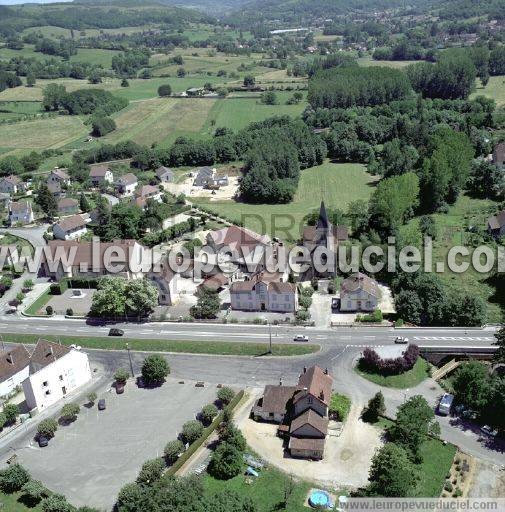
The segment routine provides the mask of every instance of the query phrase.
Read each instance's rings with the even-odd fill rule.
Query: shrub
[[[351,405],[351,400],[346,396],[342,394],[337,393],[333,393],[331,397],[329,412],[331,415],[337,418],[337,420],[343,422],[346,418],[349,412]]]
[[[231,388],[227,387],[223,387],[218,390],[217,395],[218,399],[224,404],[229,404],[234,397],[235,396],[235,392]]]
[[[114,374],[114,378],[117,382],[121,384],[125,384],[130,376],[129,372],[123,368],[119,368]]]
[[[18,464],[12,464],[7,468],[1,471],[0,472],[0,488],[3,492],[7,493],[11,493],[19,491],[30,479],[28,471]]]
[[[239,429],[230,421],[227,421],[221,430],[219,437],[221,442],[224,442],[235,447],[238,451],[244,452],[246,448],[246,441],[243,435]]]
[[[29,502],[33,506],[39,502],[44,497],[48,496],[49,492],[45,486],[41,482],[37,480],[30,480],[25,483],[21,489],[24,500]]]
[[[218,414],[218,410],[216,406],[213,404],[208,404],[202,408],[201,416],[204,423],[209,425]]]
[[[162,383],[170,372],[170,368],[165,358],[157,354],[155,354],[147,357],[144,361],[141,372],[144,382],[150,385],[158,385]]]
[[[67,316],[73,316],[73,309],[71,308],[67,308],[66,313]]]
[[[16,419],[19,414],[19,406],[16,404],[10,404],[10,403],[4,406],[3,414],[5,415],[6,422],[4,423],[10,424],[15,423]]]
[[[43,436],[48,438],[52,438],[57,430],[58,429],[58,425],[57,421],[52,418],[48,418],[41,421],[38,425],[37,429],[37,433],[39,436]]]
[[[46,308],[46,314],[49,316],[53,315],[54,311],[52,306],[48,305]]]
[[[195,441],[202,435],[204,428],[201,422],[194,420],[190,420],[183,425],[182,430],[182,437],[187,443],[191,444]]]
[[[52,494],[46,498],[41,502],[42,512],[74,512],[74,507],[67,502],[65,496],[58,494]]]
[[[109,117],[104,116],[102,117],[94,117],[92,123],[92,134],[97,137],[101,137],[115,130],[116,128],[116,124],[114,120]]]
[[[174,463],[185,450],[185,447],[181,440],[174,440],[167,443],[164,450],[164,455],[168,464]]]
[[[145,461],[142,467],[137,478],[136,482],[140,484],[151,485],[160,479],[166,467],[164,461],[160,458]]]
[[[164,97],[169,96],[172,94],[172,90],[170,85],[168,84],[162,84],[164,85],[160,85],[158,89],[158,94],[160,97]]]
[[[385,359],[380,358],[376,351],[370,348],[364,348],[363,355],[360,361],[360,368],[366,371],[377,372],[383,375],[396,375],[412,369],[418,359],[420,351],[418,345],[409,345],[404,353],[401,357]]]
[[[63,420],[69,422],[75,421],[77,418],[78,413],[79,415],[80,408],[78,404],[74,402],[73,402],[65,404],[62,408],[60,415]]]
[[[450,481],[446,481],[444,485],[444,489],[449,492],[452,492],[453,490],[453,486],[451,482]]]
[[[295,319],[300,322],[306,322],[310,320],[310,312],[306,310],[297,310],[295,314]]]
[[[97,398],[97,394],[94,392],[90,392],[87,396],[89,403],[94,404]]]
[[[5,425],[7,421],[6,415],[2,412],[0,412],[0,429],[2,429]]]
[[[225,442],[220,444],[213,454],[208,469],[209,473],[216,479],[225,480],[231,479],[241,473],[243,465],[243,459],[242,452],[240,451],[234,446]]]

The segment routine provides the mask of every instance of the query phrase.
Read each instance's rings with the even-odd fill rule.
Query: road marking
[[[496,339],[493,337],[461,337],[452,336],[454,337],[446,336],[414,336],[413,339],[416,340],[423,340],[446,341],[493,341]]]

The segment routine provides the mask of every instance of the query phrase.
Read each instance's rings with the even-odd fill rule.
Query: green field
[[[225,490],[232,490],[243,496],[249,496],[256,504],[258,508],[258,512],[271,512],[277,510],[285,510],[282,506],[284,495],[284,486],[289,476],[274,468],[270,467],[261,471],[259,477],[253,479],[252,484],[247,484],[244,475],[239,475],[229,480],[225,481],[217,480],[207,474],[204,477],[204,486],[211,492],[217,492]],[[288,508],[289,512],[305,512],[309,509],[304,505],[308,493],[312,486],[307,482],[301,481],[295,481],[295,488],[290,500]]]
[[[489,97],[495,100],[498,106],[505,106],[505,76],[494,76],[490,78],[488,83],[484,88],[479,82],[475,91],[471,96],[472,99],[477,96],[482,95]]]
[[[41,102],[36,102],[20,101],[10,102],[0,101],[0,120],[13,120],[21,118],[25,115],[32,115],[37,114],[41,112]]]
[[[198,202],[218,213],[238,221],[243,219],[247,227],[259,233],[268,233],[281,238],[295,240],[299,237],[303,223],[303,218],[312,211],[318,209],[323,198],[328,208],[334,208],[345,209],[350,202],[360,199],[367,200],[373,191],[376,178],[367,173],[365,167],[360,164],[337,164],[326,161],[323,165],[302,171],[298,189],[293,202],[283,205],[256,205],[230,201],[217,202],[201,201],[195,198],[194,203]],[[285,233],[283,227],[287,228]]]
[[[111,50],[91,48],[79,48],[76,55],[71,56],[70,61],[75,62],[95,64],[104,68],[111,68],[112,62],[112,58],[116,55],[122,52],[115,50]]]
[[[359,66],[373,66],[388,67],[398,69],[400,69],[414,63],[419,62],[420,61],[401,61],[379,60],[375,60],[370,56],[366,56],[357,59]]]
[[[133,351],[152,351],[182,353],[244,356],[262,356],[268,353],[269,343],[229,342],[217,341],[213,342],[200,340],[194,341],[178,341],[162,339],[131,339],[121,340],[116,338],[98,337],[58,336],[48,336],[44,335],[43,338],[52,341],[56,341],[65,345],[75,344],[86,348],[110,350],[126,350],[126,341]],[[320,349],[320,345],[310,344],[299,345],[293,344],[272,344],[272,356],[292,356],[309,354],[316,352]],[[27,334],[7,334],[3,333],[4,342],[21,343],[36,343],[42,336]]]
[[[429,376],[429,363],[423,359],[419,357],[416,363],[412,369],[401,374],[397,375],[383,376],[377,373],[366,372],[360,369],[358,365],[355,369],[358,374],[364,378],[378,385],[391,388],[402,388],[400,389],[411,388],[417,386]]]
[[[28,507],[20,500],[21,496],[21,492],[10,494],[6,494],[0,491],[0,505],[2,512],[39,512],[43,510],[40,504],[34,507]]]

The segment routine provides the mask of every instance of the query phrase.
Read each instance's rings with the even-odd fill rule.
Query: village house
[[[503,210],[494,216],[491,216],[488,220],[488,231],[493,237],[498,238],[505,236],[505,210]]]
[[[26,187],[22,180],[17,176],[12,175],[4,177],[0,180],[0,192],[3,193],[13,195],[25,191]]]
[[[56,181],[57,182],[48,182],[47,185],[49,191],[57,198],[62,196],[63,195],[63,191],[62,187],[60,183]]]
[[[316,224],[305,226],[303,230],[301,244],[307,249],[311,256],[311,261],[313,264],[315,251],[323,249],[325,253],[321,255],[321,263],[326,264],[330,258],[335,260],[336,252],[339,244],[348,240],[348,229],[344,226],[335,226],[330,222],[323,200],[320,206],[319,215]],[[333,277],[336,273],[336,264],[334,269],[326,272],[318,272],[312,263],[310,267],[301,280],[309,280],[315,277]]]
[[[261,271],[244,281],[236,281],[231,284],[230,289],[231,308],[234,310],[257,311],[265,311],[283,313],[294,313],[298,307],[297,286],[288,282],[282,282],[278,274],[272,274]]]
[[[104,165],[97,165],[95,166],[91,166],[90,171],[90,179],[92,186],[97,187],[103,184],[113,184],[113,174],[109,167]]]
[[[229,183],[228,176],[226,175],[222,175],[214,174],[214,175],[211,179],[207,184],[206,188],[207,188],[211,190],[217,190],[221,187],[223,186],[227,186]]]
[[[61,215],[68,215],[73,214],[77,212],[79,208],[79,203],[76,199],[64,197],[59,200],[57,204],[58,213]]]
[[[196,170],[196,175],[193,182],[193,186],[197,187],[201,187],[205,188],[210,183],[213,178],[216,169],[206,166],[207,167],[202,167]]]
[[[167,261],[162,263],[161,264],[161,270],[155,272],[154,270],[150,272],[147,277],[158,289],[158,304],[168,306],[173,305],[177,292],[178,274],[171,269]]]
[[[160,190],[159,186],[148,185],[144,185],[140,187],[135,191],[135,197],[140,198],[146,201],[150,199],[157,202],[161,202],[162,198],[162,193]]]
[[[90,221],[89,214],[77,214],[62,219],[53,225],[53,233],[55,238],[61,240],[75,240],[79,239],[87,233],[87,225]]]
[[[9,202],[9,224],[12,226],[19,224],[29,224],[34,221],[34,217],[31,202],[24,200],[16,202]]]
[[[29,369],[30,353],[24,345],[18,345],[11,349],[5,350],[0,353],[0,397],[4,397],[8,395],[17,387],[21,385],[24,380],[28,378],[29,374]]]
[[[29,377],[22,383],[28,409],[41,412],[92,380],[92,376],[87,354],[77,349],[40,339],[37,344],[30,358],[29,371]]]
[[[372,312],[377,309],[381,294],[377,281],[362,273],[358,272],[350,276],[341,283],[340,292],[340,311],[345,312],[363,311],[364,312]]]
[[[123,196],[128,197],[133,196],[138,184],[138,181],[136,177],[133,173],[127,173],[119,178],[116,183],[116,187],[119,194]]]
[[[52,184],[58,183],[62,187],[66,186],[70,186],[71,182],[70,176],[67,173],[65,169],[56,169],[58,168],[52,170],[48,176],[47,181],[47,185]]]
[[[494,165],[499,166],[504,166],[505,164],[505,142],[496,145],[493,151],[492,157],[492,161]]]
[[[267,385],[262,396],[253,407],[252,412],[254,419],[279,423],[278,434],[287,438],[288,448],[292,456],[296,457],[319,460],[324,457],[325,440],[328,430],[328,416],[333,384],[333,380],[327,370],[323,370],[317,366],[313,366],[307,369],[305,366],[296,386],[286,386],[281,382],[277,385]]]
[[[169,183],[174,182],[175,178],[175,176],[174,172],[170,169],[166,167],[162,166],[161,166],[156,169],[155,173],[158,179],[161,183]]]

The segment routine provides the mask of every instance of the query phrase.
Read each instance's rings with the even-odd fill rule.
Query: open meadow
[[[490,77],[488,84],[484,87],[478,82],[475,92],[472,94],[471,98],[481,95],[491,98],[495,100],[497,105],[503,107],[505,104],[505,76],[502,75],[498,76],[494,76]]]

